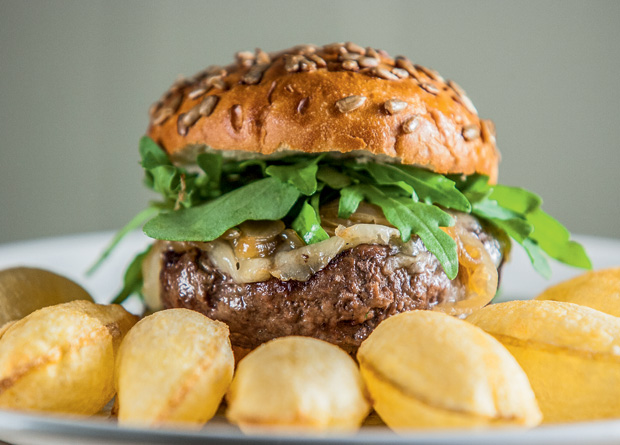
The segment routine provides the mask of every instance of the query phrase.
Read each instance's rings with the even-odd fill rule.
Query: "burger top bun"
[[[385,51],[366,48],[348,42],[322,46],[302,45],[275,54],[262,51],[236,53],[236,63],[226,67],[209,67],[192,78],[178,81],[151,108],[148,135],[161,145],[176,162],[191,162],[199,152],[207,147],[218,150],[234,150],[237,156],[294,151],[308,153],[335,152],[378,155],[381,160],[421,166],[439,173],[484,174],[496,181],[499,158],[492,121],[480,119],[474,106],[461,88],[452,81],[445,81],[437,72],[413,63],[403,56],[392,58]]]

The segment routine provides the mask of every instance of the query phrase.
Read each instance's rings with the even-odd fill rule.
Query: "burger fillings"
[[[286,335],[306,335],[330,341],[353,353],[379,322],[393,314],[413,309],[437,309],[460,316],[488,303],[497,290],[498,270],[508,252],[511,238],[523,246],[537,271],[546,276],[550,271],[545,254],[575,267],[591,267],[583,248],[569,238],[568,230],[541,209],[541,198],[523,189],[496,184],[498,158],[493,123],[479,118],[473,104],[458,85],[402,56],[391,58],[386,52],[348,43],[322,46],[303,45],[277,53],[237,53],[237,63],[226,67],[210,67],[190,79],[177,82],[150,108],[151,124],[139,147],[147,186],[163,197],[140,214],[126,228],[143,227],[156,242],[130,264],[118,302],[137,291],[151,307],[187,307],[229,324],[233,345],[250,349],[269,339]]]

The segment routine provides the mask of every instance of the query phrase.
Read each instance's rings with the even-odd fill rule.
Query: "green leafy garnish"
[[[324,156],[319,156],[308,162],[282,166],[274,165],[267,167],[265,171],[267,175],[278,178],[282,181],[290,184],[297,188],[302,195],[311,196],[317,191],[317,182],[318,162]]]
[[[489,199],[493,200],[499,203],[505,208],[519,214],[528,214],[536,210],[541,206],[542,202],[541,198],[535,194],[522,188],[516,187],[512,187],[499,184],[496,184],[490,187]]]
[[[330,237],[320,225],[320,219],[317,210],[307,201],[305,201],[299,213],[292,223],[291,228],[300,234],[301,234],[302,238],[307,244],[311,244],[325,240]]]
[[[408,242],[412,233],[419,236],[427,249],[435,255],[442,265],[448,277],[453,280],[458,272],[458,259],[455,241],[445,232],[439,226],[447,227],[455,224],[452,217],[438,207],[421,203],[406,199],[401,199],[390,196],[378,187],[370,185],[357,185],[358,190],[368,202],[380,206],[387,220],[399,230],[403,241]]]
[[[317,179],[325,184],[329,187],[335,190],[339,190],[350,185],[352,180],[346,175],[342,173],[336,169],[331,167],[327,165],[321,165],[318,170],[317,175]]]
[[[527,215],[527,221],[532,225],[533,229],[531,239],[539,245],[542,250],[552,257],[566,264],[581,268],[590,269],[592,266],[583,246],[576,242],[571,240],[569,231],[555,219],[540,209],[537,209]]]
[[[456,243],[442,228],[452,226],[455,222],[449,211],[470,213],[521,244],[527,253],[535,269],[544,276],[551,274],[547,256],[577,267],[591,268],[591,263],[582,246],[571,240],[567,229],[541,209],[542,200],[535,194],[521,188],[489,183],[486,176],[476,174],[468,176],[446,176],[412,166],[340,158],[329,154],[305,155],[237,161],[225,159],[218,153],[206,152],[197,156],[196,163],[200,170],[189,171],[172,163],[165,152],[152,140],[145,136],[140,141],[141,164],[145,171],[145,184],[163,198],[139,214],[119,232],[102,256],[101,262],[125,234],[143,224],[144,232],[151,238],[175,241],[212,241],[229,229],[249,220],[283,220],[308,244],[320,242],[330,237],[321,225],[319,207],[339,197],[338,216],[345,219],[350,217],[363,201],[380,207],[388,221],[398,229],[404,242],[417,235],[429,251],[437,257],[448,277],[452,279],[458,275],[458,259]],[[121,301],[132,293],[139,292],[142,285],[140,266],[147,252],[142,252],[130,265],[125,276],[125,286],[116,301]]]
[[[90,275],[103,263],[118,244],[127,234],[141,227],[150,219],[156,215],[159,211],[158,207],[151,206],[137,214],[129,223],[116,233],[112,240],[98,259],[96,263],[91,266],[87,271],[87,275]]]
[[[140,140],[139,145],[139,151],[141,158],[141,164],[145,170],[148,177],[148,170],[149,170],[160,165],[172,165],[166,153],[160,147],[157,143],[147,136],[143,136]]]
[[[223,161],[222,157],[223,156],[209,153],[204,153],[197,156],[196,164],[204,171],[206,175],[201,183],[202,187],[208,190],[219,190],[220,186],[221,177]]]
[[[110,304],[119,304],[125,301],[130,296],[133,294],[141,294],[143,283],[142,264],[149,252],[152,246],[149,246],[146,250],[137,255],[132,261],[127,268],[124,277],[122,290],[120,292]]]
[[[551,270],[547,260],[544,255],[542,250],[534,240],[528,238],[520,243],[523,247],[536,271],[545,278],[550,278],[551,274]]]
[[[276,220],[284,218],[300,196],[300,192],[297,188],[282,181],[277,178],[264,178],[234,190],[216,199],[195,207],[169,212],[161,213],[149,221],[144,226],[144,232],[151,238],[175,241],[210,241],[217,238],[230,228],[248,220]]]
[[[415,201],[419,200],[428,204],[437,204],[444,207],[464,212],[468,212],[472,209],[466,197],[455,187],[455,183],[442,175],[410,166],[400,166],[368,162],[364,164],[357,164],[354,168],[358,170],[366,170],[378,185],[393,185],[401,188],[410,195]]]
[[[462,187],[466,196],[472,204],[473,208],[472,213],[482,219],[488,221],[503,231],[523,246],[535,269],[544,277],[550,277],[551,271],[548,262],[543,252],[561,262],[577,267],[591,269],[591,262],[582,246],[574,241],[570,240],[570,234],[566,228],[540,208],[542,202],[541,198],[533,193],[522,188],[488,184],[488,178],[481,175],[474,175],[462,183]]]
[[[343,188],[340,192],[340,195],[338,213],[338,217],[345,219],[349,218],[357,209],[359,205],[364,199],[364,195],[358,186],[352,186]]]

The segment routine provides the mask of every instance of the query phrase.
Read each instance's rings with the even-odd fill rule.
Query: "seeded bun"
[[[262,51],[237,53],[235,64],[225,67],[210,67],[191,78],[176,82],[162,98],[151,107],[148,135],[160,144],[176,162],[191,162],[205,146],[218,150],[232,151],[241,156],[257,153],[267,155],[290,150],[308,153],[335,152],[378,155],[383,160],[418,165],[439,173],[484,174],[496,181],[499,158],[492,121],[480,119],[474,106],[461,88],[452,81],[446,81],[435,71],[414,64],[403,56],[393,58],[383,51],[348,43],[322,46],[303,45],[277,53],[268,54]]]

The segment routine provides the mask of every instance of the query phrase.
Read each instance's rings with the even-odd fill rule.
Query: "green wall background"
[[[614,1],[225,1],[0,1],[0,242],[120,228],[152,196],[141,188],[141,170],[138,164],[137,143],[147,125],[147,108],[181,73],[189,76],[208,65],[229,63],[237,50],[276,50],[299,43],[326,43],[346,40],[385,49],[393,55],[402,54],[457,81],[474,101],[482,117],[495,120],[502,155],[500,182],[529,188],[543,195],[546,210],[562,220],[573,232],[620,238],[619,170],[620,163],[620,2]]]

